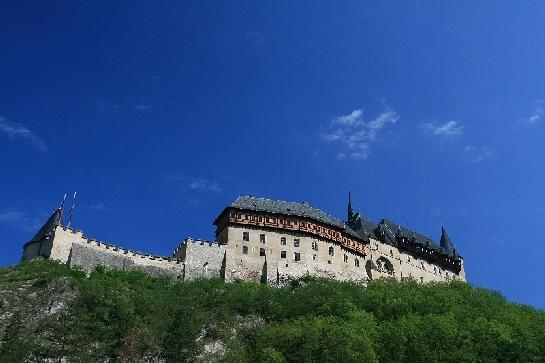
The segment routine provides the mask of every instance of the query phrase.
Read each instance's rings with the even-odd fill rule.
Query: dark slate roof
[[[379,231],[385,231],[385,236],[391,243],[395,243],[395,238],[396,236],[413,240],[416,243],[434,250],[441,252],[440,248],[433,240],[426,236],[413,231],[400,225],[388,220],[384,219],[379,223]]]
[[[357,238],[362,238],[357,233],[343,222],[312,206],[306,202],[301,203],[284,201],[253,197],[254,196],[239,196],[234,202],[230,204],[230,207],[239,209],[250,210],[261,212],[266,212],[308,218],[345,230],[345,232]]]
[[[370,236],[374,237],[374,233],[377,227],[377,225],[368,219],[360,213],[356,213],[348,222],[349,227],[351,227],[363,240],[368,240]]]
[[[56,209],[46,222],[40,229],[30,242],[40,241],[51,235],[53,231],[57,226],[61,225],[61,221],[62,213],[61,209]]]
[[[456,257],[456,252],[454,246],[449,237],[444,227],[442,227],[442,233],[440,241],[440,244],[441,252],[447,255],[452,257]]]

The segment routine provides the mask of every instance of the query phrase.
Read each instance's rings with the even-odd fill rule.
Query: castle
[[[56,210],[33,238],[24,245],[23,260],[41,257],[56,260],[89,272],[99,265],[122,270],[140,269],[154,275],[169,275],[182,280],[189,280],[200,277],[220,277],[226,281],[249,280],[272,284],[277,284],[309,274],[315,276],[362,282],[383,277],[393,277],[397,279],[414,279],[420,282],[459,280],[466,281],[463,261],[443,227],[439,245],[429,238],[385,219],[376,224],[353,210],[349,194],[347,221],[343,222],[306,203],[282,201],[246,196],[240,196],[223,210],[213,223],[216,227],[215,241],[186,238],[173,252],[171,257],[156,256],[113,245],[85,236],[82,232],[62,225],[62,207]]]

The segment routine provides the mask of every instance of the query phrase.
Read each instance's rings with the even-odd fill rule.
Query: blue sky
[[[545,308],[545,146],[545,3],[536,1],[398,2],[331,1],[149,2],[66,1],[44,2],[17,1],[3,4],[0,19],[0,232],[2,248],[0,266],[18,262],[24,241],[29,240],[67,192],[80,194],[72,223],[91,237],[128,247],[166,255],[186,236],[213,239],[213,219],[239,194],[308,202],[344,220],[348,190],[352,191],[354,206],[373,220],[388,218],[438,240],[443,223],[464,259],[471,283],[500,291],[511,300]]]

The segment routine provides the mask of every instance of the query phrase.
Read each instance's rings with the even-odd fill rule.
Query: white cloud
[[[486,146],[476,147],[471,145],[467,145],[464,149],[465,153],[470,157],[473,162],[480,162],[485,160],[488,159],[493,156],[494,152],[493,150]]]
[[[96,203],[98,204],[89,205],[88,208],[94,211],[99,212],[109,213],[111,210],[110,208],[103,203]]]
[[[441,215],[442,211],[442,209],[440,208],[434,208],[430,210],[430,215],[433,217],[437,217]]]
[[[538,99],[532,102],[531,103],[531,110],[528,116],[524,118],[518,120],[516,121],[521,122],[531,124],[535,124],[541,121],[545,118],[545,99]]]
[[[205,179],[201,178],[194,178],[190,181],[189,185],[189,189],[193,190],[204,191],[216,192],[220,192],[223,190],[219,183],[215,181],[209,181]]]
[[[139,104],[134,107],[134,109],[138,111],[141,110],[147,110],[151,109],[151,106],[143,104]]]
[[[361,109],[356,109],[351,113],[347,115],[342,115],[337,117],[332,120],[332,124],[335,125],[341,125],[354,126],[356,125],[360,126],[364,124],[362,119],[362,115],[363,113]]]
[[[41,226],[45,222],[44,218],[31,217],[24,213],[18,210],[8,210],[0,211],[0,223],[11,225],[12,227],[23,230],[27,232],[37,232]]]
[[[18,223],[24,220],[25,218],[24,214],[22,212],[15,210],[6,210],[8,211],[4,211],[0,212],[0,222],[7,223]]]
[[[206,192],[213,192],[218,193],[223,191],[223,189],[219,182],[205,178],[201,177],[188,177],[178,173],[167,173],[164,175],[166,181],[170,183],[174,184],[181,188],[181,190],[186,190]]]
[[[385,107],[387,108],[373,120],[366,122],[363,118],[363,111],[360,109],[356,109],[349,114],[335,117],[331,121],[327,132],[322,135],[323,139],[328,142],[336,142],[341,144],[343,148],[342,152],[337,153],[337,159],[342,160],[348,157],[355,160],[362,160],[367,159],[370,152],[371,146],[377,138],[379,132],[389,125],[394,124],[398,121],[399,117],[396,111],[389,107]]]
[[[265,39],[262,33],[258,30],[254,30],[246,33],[245,36],[246,40],[252,42],[255,46],[259,46],[265,43]]]
[[[0,131],[3,131],[11,140],[19,139],[23,140],[29,143],[40,151],[45,153],[48,149],[44,141],[37,136],[29,129],[25,126],[21,124],[17,123],[10,123],[4,118],[0,116]]]
[[[425,123],[421,125],[421,129],[428,134],[440,137],[447,138],[454,137],[463,134],[463,127],[456,121],[448,121],[443,124],[439,124],[435,122],[431,122]]]

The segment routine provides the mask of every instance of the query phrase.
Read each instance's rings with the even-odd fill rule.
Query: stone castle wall
[[[57,226],[50,237],[43,241],[38,241],[25,245],[23,256],[23,260],[28,260],[35,257],[41,256],[65,263],[72,267],[78,267],[87,272],[91,271],[97,266],[103,266],[125,270],[131,270],[136,269],[145,271],[155,276],[162,275],[167,275],[182,279],[184,272],[184,264],[179,260],[145,254],[85,237],[82,232],[60,226]]]
[[[374,279],[382,277],[394,277],[398,279],[411,278],[421,282],[446,281],[457,279],[465,281],[465,273],[462,263],[462,270],[457,274],[453,271],[448,270],[429,262],[417,256],[398,250],[396,247],[385,244],[380,241],[371,238],[369,246],[370,254],[370,259],[377,265],[377,269],[371,271],[371,277]],[[393,273],[384,268],[384,263],[378,264],[379,259],[381,261],[387,261],[391,263],[393,268]]]
[[[295,278],[299,278],[307,274],[323,277],[364,282],[367,281],[367,274],[364,268],[364,262],[362,258],[339,244],[318,237],[295,231],[282,231],[257,228],[250,226],[231,226],[224,229],[220,234],[220,238],[225,237],[229,242],[227,246],[226,272],[225,277],[227,281],[239,279],[266,282],[272,284]],[[243,240],[243,232],[248,232],[248,241]],[[265,235],[265,242],[261,242],[260,235]],[[333,255],[329,254],[329,247],[333,248]],[[360,266],[354,266],[357,259]],[[286,244],[281,244],[284,237]],[[247,247],[247,253],[243,252]]]
[[[356,249],[317,235],[295,230],[282,230],[249,225],[228,225],[219,232],[217,238],[222,243],[188,238],[174,251],[172,258],[151,255],[112,245],[84,236],[82,232],[56,225],[49,238],[29,243],[24,246],[23,260],[41,256],[66,263],[89,272],[99,265],[122,270],[142,270],[155,276],[166,275],[185,280],[191,280],[202,277],[222,277],[225,281],[248,280],[272,284],[280,284],[288,280],[302,277],[307,274],[345,281],[355,281],[364,283],[368,280],[383,277],[393,277],[397,279],[412,278],[420,282],[443,281],[454,279],[465,280],[463,265],[459,274],[444,269],[423,259],[371,238],[369,243],[361,243]]]
[[[192,280],[196,278],[205,277],[209,278],[214,277],[225,277],[226,246],[218,244],[217,242],[187,238],[174,252],[174,257],[183,261],[185,269],[184,280]]]
[[[328,277],[343,281],[352,281],[365,282],[369,279],[376,279],[382,277],[393,277],[397,279],[412,278],[420,282],[445,281],[456,279],[466,280],[463,269],[459,274],[444,269],[425,260],[398,250],[398,249],[371,238],[369,244],[362,244],[359,249],[362,252],[355,252],[353,248],[349,249],[340,244],[310,234],[287,230],[282,231],[251,226],[227,226],[218,235],[218,239],[228,241],[227,245],[225,277],[227,281],[239,279],[276,283],[293,278],[299,278],[307,274],[322,277]],[[248,237],[247,242],[243,237],[246,232]],[[285,244],[281,241],[285,238]]]

